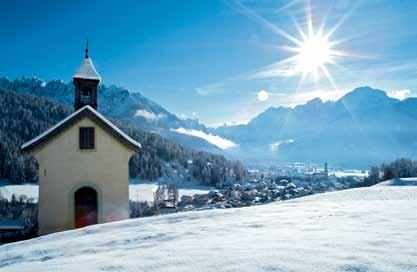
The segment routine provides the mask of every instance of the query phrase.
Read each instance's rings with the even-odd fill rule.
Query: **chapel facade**
[[[88,55],[88,45],[81,65],[74,75],[73,80],[75,92],[74,97],[74,112],[63,120],[40,135],[22,145],[22,150],[27,153],[32,154],[39,164],[39,198],[38,231],[39,235],[88,226],[93,224],[110,222],[129,218],[129,203],[128,166],[130,157],[140,149],[141,145],[123,132],[98,112],[98,89],[101,79]]]

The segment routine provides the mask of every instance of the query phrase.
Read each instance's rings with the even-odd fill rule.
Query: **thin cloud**
[[[224,126],[231,126],[246,125],[252,120],[250,119],[244,119],[246,120],[230,121],[216,123],[207,124],[205,125],[211,128],[216,128]]]
[[[222,149],[227,149],[239,146],[237,144],[227,139],[221,137],[217,135],[209,134],[199,130],[189,129],[182,128],[172,129],[170,130],[178,133],[192,136],[196,137],[201,138],[218,147]]]
[[[166,115],[162,113],[155,114],[144,109],[140,109],[136,111],[135,116],[138,117],[143,117],[143,118],[148,120],[155,121],[159,120],[165,117],[166,117]]]
[[[220,93],[224,91],[224,84],[216,83],[214,84],[210,84],[200,87],[196,88],[197,95],[198,94],[202,96],[209,96],[211,95]]]
[[[280,77],[291,77],[299,74],[299,72],[294,64],[284,61],[282,62],[277,62],[268,66],[262,68],[256,71],[252,74],[248,76],[248,80],[255,79],[262,79]]]
[[[400,99],[398,100],[403,100],[411,96],[411,90],[409,89],[402,89],[400,90],[393,90],[388,92],[388,95],[393,98]]]

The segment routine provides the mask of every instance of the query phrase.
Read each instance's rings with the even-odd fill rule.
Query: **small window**
[[[94,139],[95,139],[94,132],[94,127],[80,127],[79,132],[79,145],[80,149],[93,149],[95,148],[95,144]]]
[[[90,104],[91,102],[91,90],[89,89],[86,89],[82,90],[80,99],[82,104]]]

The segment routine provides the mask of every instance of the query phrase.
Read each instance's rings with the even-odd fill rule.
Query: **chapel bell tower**
[[[85,57],[82,63],[76,72],[73,77],[73,82],[75,89],[75,94],[74,109],[75,111],[87,105],[89,105],[95,109],[97,109],[97,91],[101,78],[95,69],[91,59],[88,54],[88,42],[87,40],[85,52]]]

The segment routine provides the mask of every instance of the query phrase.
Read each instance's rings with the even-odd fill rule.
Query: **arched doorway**
[[[74,195],[75,211],[75,227],[78,228],[84,227],[89,225],[98,224],[98,210],[97,191],[90,187],[82,187],[76,191]]]

